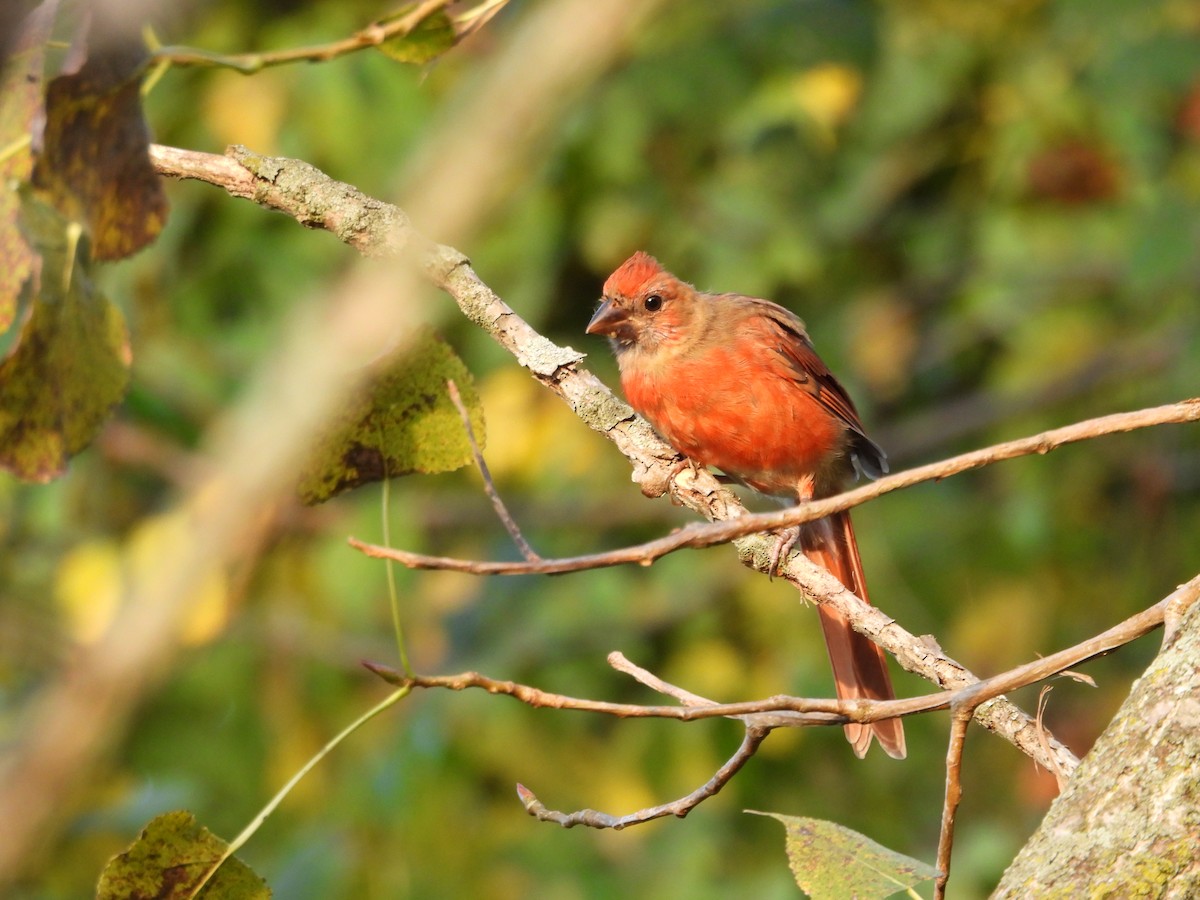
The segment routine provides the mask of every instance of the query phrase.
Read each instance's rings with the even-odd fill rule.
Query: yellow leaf
[[[863,78],[857,70],[841,64],[829,63],[813,67],[796,76],[792,84],[793,98],[815,123],[823,128],[831,130],[844,122],[854,110],[862,93]]]
[[[55,595],[73,638],[81,643],[90,643],[99,639],[112,622],[128,583],[127,574],[146,575],[169,553],[172,544],[191,539],[187,518],[182,513],[149,518],[137,528],[124,547],[113,541],[103,540],[83,543],[69,551],[60,563],[55,583]],[[221,633],[229,620],[229,600],[227,584],[223,573],[214,570],[199,580],[190,599],[191,612],[184,623],[180,641],[193,645],[205,643]]]
[[[91,643],[98,640],[111,621],[120,600],[122,581],[120,571],[120,548],[114,541],[102,540],[83,543],[70,550],[59,565],[55,581],[55,594],[71,636],[80,643]]]

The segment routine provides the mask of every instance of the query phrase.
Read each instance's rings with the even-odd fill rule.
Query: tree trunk
[[[1086,897],[1194,898],[1200,896],[1200,603],[1193,603],[1182,617],[1176,635],[1137,682],[1115,718],[1080,765],[1062,795],[1052,805],[1043,822],[1007,870],[992,898]]]

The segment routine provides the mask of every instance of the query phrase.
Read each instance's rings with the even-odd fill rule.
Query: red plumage
[[[609,335],[620,365],[622,386],[629,402],[675,449],[700,465],[713,466],[762,493],[802,501],[836,494],[856,470],[873,477],[886,470],[885,454],[867,437],[851,400],[816,353],[800,319],[774,302],[739,295],[702,293],[665,271],[653,257],[638,251],[605,282],[603,303],[589,325],[588,332]],[[888,698],[894,697],[882,649],[853,630],[841,614],[823,605],[818,607],[840,698]],[[848,512],[802,526],[797,539],[806,556],[831,571],[849,589],[869,603],[856,541]],[[864,725],[846,725],[847,738],[861,757],[875,735],[889,755],[903,757],[906,749],[899,719]]]
[[[609,276],[603,288],[604,296],[632,296],[653,279],[667,274],[655,258],[642,251],[637,251]]]

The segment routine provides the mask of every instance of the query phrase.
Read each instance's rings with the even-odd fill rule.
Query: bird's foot
[[[776,531],[776,542],[770,553],[768,575],[770,579],[782,574],[782,567],[791,551],[797,543],[800,537],[800,526],[794,526]]]
[[[673,505],[679,506],[683,504],[677,493],[678,488],[689,488],[693,486],[700,473],[706,471],[706,467],[684,456],[671,466],[667,479],[668,491]],[[685,473],[690,473],[690,478],[682,479],[678,478]]]

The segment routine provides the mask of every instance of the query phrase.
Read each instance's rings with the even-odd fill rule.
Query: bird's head
[[[618,356],[632,349],[649,353],[682,345],[686,339],[698,307],[696,290],[665,270],[654,258],[639,250],[621,265],[605,282],[601,304],[587,327],[587,333],[608,336]]]

